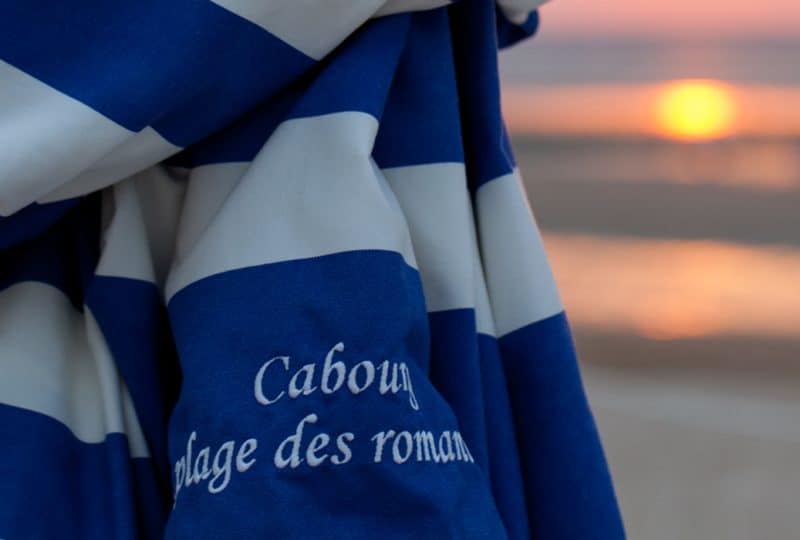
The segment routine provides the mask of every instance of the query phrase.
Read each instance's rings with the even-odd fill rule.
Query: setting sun
[[[671,83],[658,96],[657,111],[659,124],[664,133],[671,137],[690,140],[702,140],[718,138],[730,135],[736,112],[736,106],[733,98],[724,85],[713,81],[696,80],[698,81],[682,81]]]

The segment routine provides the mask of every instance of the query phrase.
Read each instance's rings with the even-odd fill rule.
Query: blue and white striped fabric
[[[567,323],[511,154],[499,109],[496,50],[534,32],[536,0],[466,0],[447,6],[436,0],[216,0],[43,2],[5,1],[0,26],[0,256],[0,539],[26,539],[528,539],[618,539],[624,536],[600,443],[584,396]]]

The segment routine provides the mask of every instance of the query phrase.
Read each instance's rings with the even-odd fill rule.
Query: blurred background
[[[574,330],[589,394],[605,445],[631,540],[795,539],[800,532],[800,4],[794,0],[680,0],[645,2],[634,0],[555,0],[542,7],[539,36],[501,54],[504,111],[531,203],[540,225]]]

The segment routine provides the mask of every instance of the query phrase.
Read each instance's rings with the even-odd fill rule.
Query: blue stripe
[[[359,111],[369,114],[380,120],[394,72],[404,42],[410,15],[398,15],[370,21],[346,40],[337,51],[305,74],[280,93],[265,101],[245,117],[186,150],[169,161],[171,165],[191,167],[214,163],[252,161],[279,124],[288,119],[308,117],[346,111]]]
[[[164,481],[160,487],[166,497],[170,492],[166,439],[168,418],[177,396],[180,384],[180,375],[165,307],[162,302],[160,292],[153,283],[121,277],[95,276],[86,291],[85,303],[92,312],[130,392],[138,418],[146,438],[153,459],[160,471]]]
[[[177,393],[179,376],[168,322],[160,293],[154,284],[138,280],[94,275],[99,255],[99,198],[93,196],[72,205],[56,226],[22,244],[0,251],[0,290],[22,282],[41,282],[55,287],[65,294],[77,311],[82,311],[85,303],[91,309],[130,391],[150,448],[165,478],[169,475],[166,454],[166,420]],[[164,483],[162,487],[167,494],[170,486]]]
[[[520,25],[513,23],[506,18],[499,7],[497,9],[497,26],[498,44],[500,48],[510,47],[518,42],[534,35],[538,29],[539,23],[539,15],[537,10],[530,13],[525,22]]]
[[[473,308],[434,312],[429,315],[431,334],[431,382],[454,409],[462,433],[467,441],[477,462],[481,464],[490,480],[495,501],[510,540],[530,540],[530,535],[524,489],[508,391],[498,344],[495,338],[477,333]]]
[[[170,456],[173,463],[185,454],[190,432],[197,430],[194,455],[206,445],[214,452],[228,439],[239,445],[250,436],[259,439],[254,465],[244,473],[233,472],[226,490],[212,495],[203,484],[182,488],[168,526],[167,538],[219,538],[228,536],[232,523],[241,537],[389,539],[424,538],[506,538],[486,477],[476,464],[467,462],[437,463],[411,460],[403,464],[394,464],[391,449],[385,450],[382,463],[374,463],[373,435],[384,430],[430,430],[434,433],[458,429],[454,414],[427,378],[429,346],[428,323],[418,273],[396,253],[384,251],[355,251],[308,259],[277,263],[221,273],[194,283],[174,295],[168,306],[184,375],[184,389],[170,421]],[[279,368],[264,375],[264,395],[274,397],[285,389],[292,374],[304,364],[313,364],[318,388],[326,354],[339,341],[346,348],[333,359],[343,361],[348,370],[363,360],[407,363],[420,410],[413,410],[406,393],[379,395],[377,385],[355,396],[346,389],[327,395],[320,390],[293,400],[286,395],[273,405],[259,405],[254,396],[254,378],[260,367],[271,357],[289,355],[290,371]],[[295,432],[298,422],[312,412],[319,416],[318,423],[307,427],[304,441],[323,431],[333,437],[346,431],[354,434],[352,461],[338,467],[329,460],[312,470],[304,463],[294,470],[275,468],[273,454],[283,439]]]
[[[327,58],[302,99],[291,113],[290,118],[299,118],[344,111],[360,111],[370,114],[380,121],[386,104],[386,98],[408,33],[410,14],[399,14],[372,20],[352,35],[331,55]]]
[[[69,199],[53,203],[41,204],[33,203],[7,217],[0,217],[0,249],[5,249],[13,246],[35,237],[52,226],[77,203],[80,199]]]
[[[484,402],[488,439],[488,446],[491,483],[495,501],[504,523],[510,540],[527,540],[531,538],[521,471],[520,456],[514,426],[508,388],[498,343],[494,337],[478,334],[478,342],[484,395],[488,397]]]
[[[432,383],[453,409],[458,419],[460,429],[465,438],[476,461],[489,476],[489,461],[487,443],[487,432],[485,423],[483,390],[474,309],[458,309],[429,313],[429,319],[431,338],[431,361],[430,378]]]
[[[260,102],[269,98],[314,64],[312,60],[254,24],[206,0],[144,1],[125,0],[121,1],[89,0],[78,2],[55,2],[32,0],[7,4],[0,19],[0,58],[64,93],[82,102],[130,130],[138,131],[149,125],[177,146],[186,146],[225,126]]]
[[[154,477],[156,473],[148,459],[129,459],[127,438],[121,434],[110,434],[103,443],[88,444],[80,441],[61,423],[47,416],[16,407],[0,404],[0,538],[57,538],[67,540],[138,540],[142,538],[161,538],[167,506],[155,486]]]
[[[0,291],[17,283],[25,281],[35,281],[49,284],[62,291],[77,309],[81,310],[83,305],[83,292],[87,284],[92,278],[99,256],[100,214],[100,198],[96,195],[92,195],[71,206],[59,220],[47,230],[39,235],[7,249],[0,250]]]
[[[285,120],[294,105],[302,94],[307,82],[302,78],[251,111],[243,117],[210,136],[192,145],[183,151],[165,161],[167,165],[190,168],[215,163],[238,162],[247,162],[252,161],[281,122]]]
[[[374,157],[380,168],[444,162],[464,162],[452,49],[447,13],[445,9],[414,13],[406,46],[396,72],[375,143]]]
[[[468,181],[473,192],[486,182],[512,172],[515,165],[501,115],[497,52],[496,16],[494,0],[473,0],[455,4],[450,8],[461,114]]]
[[[533,537],[558,539],[591,538],[599,540],[619,540],[624,538],[624,532],[611,481],[594,421],[585,396],[566,317],[562,313],[524,327],[502,337],[499,341],[508,380],[522,462],[523,476]]]

